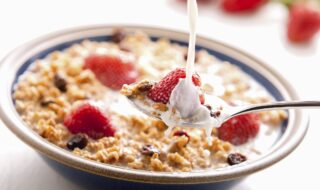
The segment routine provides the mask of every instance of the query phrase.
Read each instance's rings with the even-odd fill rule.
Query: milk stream
[[[196,127],[205,128],[206,134],[209,142],[211,142],[211,132],[213,127],[218,127],[220,122],[216,119],[210,116],[210,111],[204,106],[200,104],[199,97],[199,87],[195,86],[192,81],[192,76],[194,72],[195,49],[196,37],[196,32],[198,12],[196,0],[188,0],[187,6],[188,6],[189,27],[190,32],[189,39],[188,53],[186,69],[186,79],[181,79],[172,92],[170,97],[169,104],[169,109],[161,115],[161,119],[169,126],[168,130],[166,132],[167,135],[171,133],[172,129],[177,126],[179,126],[184,122],[198,123]]]

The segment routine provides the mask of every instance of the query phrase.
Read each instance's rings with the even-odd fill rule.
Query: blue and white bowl
[[[154,39],[161,37],[167,38],[174,42],[187,46],[188,37],[187,33],[159,28],[136,26],[128,26],[102,25],[100,26],[88,26],[65,30],[49,34],[34,40],[19,47],[13,51],[6,57],[2,61],[0,68],[0,74],[1,78],[0,85],[0,116],[7,127],[23,141],[44,155],[63,164],[73,168],[79,169],[91,174],[96,174],[106,177],[106,180],[113,178],[129,181],[160,184],[189,184],[212,183],[231,180],[243,177],[268,167],[285,157],[296,148],[303,138],[307,130],[308,119],[301,110],[294,110],[288,111],[288,119],[283,123],[280,136],[268,151],[265,152],[258,158],[236,166],[198,172],[175,173],[161,172],[154,172],[130,169],[97,162],[80,157],[45,140],[31,129],[27,125],[20,117],[15,108],[12,93],[13,87],[19,77],[34,60],[43,58],[49,53],[56,50],[62,50],[85,39],[97,41],[108,41],[112,32],[115,27],[122,27],[129,31],[142,30]],[[210,53],[222,60],[227,61],[238,66],[255,80],[267,89],[272,96],[277,100],[293,100],[298,98],[295,92],[289,84],[277,73],[268,66],[255,58],[243,52],[219,42],[203,37],[197,37],[197,49],[205,49]]]

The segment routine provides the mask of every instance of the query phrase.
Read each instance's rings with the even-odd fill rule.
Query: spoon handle
[[[271,110],[280,109],[285,109],[308,108],[315,108],[320,107],[320,101],[279,101],[281,102],[267,103],[255,105],[250,105],[238,108],[233,111],[229,118],[246,113],[261,111]]]

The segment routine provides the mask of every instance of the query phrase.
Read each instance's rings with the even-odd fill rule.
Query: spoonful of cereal
[[[170,102],[174,87],[176,86],[180,79],[179,77],[183,78],[185,75],[184,69],[177,69],[172,71],[157,83],[144,80],[134,84],[128,85],[124,85],[121,91],[122,94],[125,95],[134,106],[147,115],[164,121],[169,127],[166,133],[170,133],[173,127],[179,126],[201,128],[205,128],[207,135],[211,135],[212,128],[216,127],[217,128],[230,119],[237,116],[249,113],[256,112],[279,109],[305,108],[320,107],[320,101],[284,101],[268,103],[246,105],[242,106],[232,106],[219,97],[205,94],[201,94],[199,89],[199,97],[196,101],[205,109],[195,110],[193,115],[185,117],[180,113],[178,107],[171,106]],[[200,80],[197,75],[193,75],[193,83],[199,88]],[[202,104],[205,100],[207,104]]]

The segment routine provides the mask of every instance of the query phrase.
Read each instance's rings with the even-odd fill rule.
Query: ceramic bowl
[[[52,144],[41,137],[27,126],[22,120],[15,109],[12,95],[13,87],[19,77],[34,60],[45,57],[49,53],[55,50],[62,50],[85,39],[100,41],[108,41],[112,32],[115,27],[121,27],[128,31],[141,30],[151,36],[153,40],[163,37],[170,39],[173,42],[183,45],[187,45],[188,39],[188,33],[165,29],[141,26],[123,25],[119,26],[111,25],[101,25],[97,26],[88,26],[70,29],[65,30],[49,34],[29,42],[12,51],[9,55],[2,60],[0,71],[0,115],[3,121],[10,130],[19,138],[27,144],[44,155],[63,164],[86,172],[103,176],[109,178],[115,178],[130,181],[160,184],[188,184],[211,183],[222,181],[227,181],[246,176],[263,169],[277,162],[286,156],[296,148],[303,138],[307,130],[308,119],[301,110],[294,110],[288,111],[288,118],[282,125],[280,135],[270,148],[258,158],[236,166],[198,172],[175,173],[161,172],[154,172],[130,169],[101,163],[83,158],[75,155],[70,152]],[[197,49],[204,49],[223,61],[227,61],[238,66],[260,84],[277,100],[289,100],[298,99],[297,95],[290,85],[277,73],[266,64],[251,56],[241,51],[211,39],[199,36],[197,39]]]

